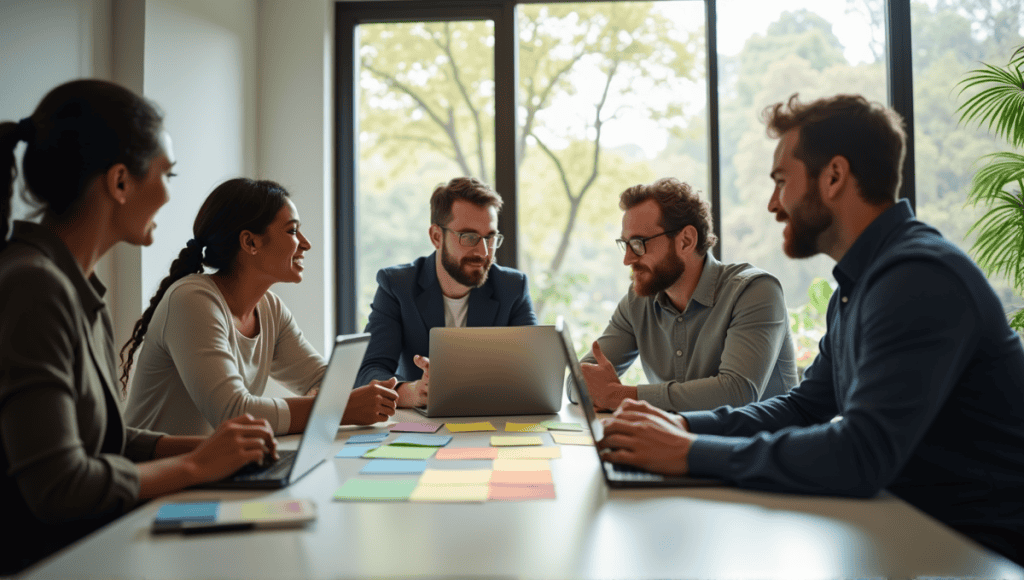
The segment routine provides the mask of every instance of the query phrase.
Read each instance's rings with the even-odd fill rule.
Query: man
[[[837,96],[804,105],[794,95],[786,105],[779,103],[765,110],[769,134],[780,139],[770,174],[776,185],[767,208],[785,225],[783,248],[794,259],[825,252],[838,262],[833,272],[839,285],[828,306],[828,329],[818,356],[799,384],[789,394],[741,408],[669,415],[641,402],[625,402],[608,422],[600,445],[609,459],[667,473],[686,473],[723,479],[745,488],[868,497],[884,488],[937,519],[1018,562],[1024,563],[1024,354],[1018,335],[1010,329],[997,296],[972,260],[932,228],[916,220],[907,201],[896,201],[905,149],[902,121],[895,113],[858,96]]]
[[[504,238],[497,230],[498,213],[502,205],[502,198],[487,185],[472,177],[459,177],[437,187],[431,197],[431,223],[428,234],[436,251],[411,263],[379,270],[377,277],[378,286],[366,329],[372,337],[357,377],[357,385],[374,384],[397,385],[399,407],[425,406],[429,387],[429,332],[434,327],[516,326],[537,324],[525,275],[515,270],[494,265],[494,253]]]
[[[721,264],[708,251],[717,240],[711,228],[710,208],[688,185],[670,177],[651,184],[631,187],[620,195],[620,207],[624,210],[621,239],[617,240],[624,253],[624,264],[631,267],[633,284],[616,309],[606,330],[583,360],[582,370],[596,406],[614,410],[625,398],[644,400],[659,408],[678,411],[712,409],[726,404],[738,406],[787,392],[797,382],[793,344],[781,285],[775,277],[748,264]],[[650,385],[624,386],[618,378],[639,356]]]

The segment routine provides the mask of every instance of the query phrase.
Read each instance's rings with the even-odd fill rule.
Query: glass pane
[[[614,241],[622,232],[618,195],[629,186],[672,175],[703,191],[707,190],[706,80],[703,2],[676,2],[648,2],[527,4],[519,6],[519,66],[518,135],[520,152],[518,217],[520,225],[519,265],[530,277],[532,295],[541,323],[550,323],[561,313],[575,325],[580,346],[588,345],[602,332],[618,302],[629,287],[629,272]],[[640,376],[635,369],[623,379],[635,384]]]
[[[494,29],[492,21],[462,21],[454,22],[410,22],[360,25],[358,31],[359,53],[359,119],[357,203],[358,258],[357,285],[357,310],[359,328],[365,325],[376,288],[376,273],[380,268],[405,263],[434,251],[429,240],[429,198],[435,186],[458,176],[473,176],[493,184],[494,164]]]
[[[835,285],[831,273],[834,262],[824,255],[807,260],[791,260],[782,251],[782,227],[766,209],[773,186],[768,174],[777,141],[766,137],[761,110],[798,92],[802,101],[843,92],[858,93],[873,101],[885,103],[884,16],[882,0],[720,0],[718,4],[718,30],[721,104],[722,236],[723,259],[732,262],[747,262],[775,274],[782,282],[794,328],[799,368],[805,368],[817,353],[817,342],[824,330],[824,314],[810,305],[809,290],[816,277]]]
[[[972,178],[982,164],[978,159],[990,153],[1014,150],[1007,143],[975,124],[960,124],[956,110],[964,101],[957,86],[969,70],[980,68],[982,62],[1004,68],[1015,49],[1024,44],[1021,15],[1024,10],[1024,0],[996,0],[992,2],[912,2],[912,26],[917,212],[920,219],[936,227],[949,239],[969,253],[974,237],[966,237],[967,231],[985,212],[985,206],[965,206]],[[990,280],[1007,309],[1015,310],[1024,306],[1022,299],[1013,295],[1010,285],[1000,276],[991,276]],[[1020,187],[1010,187],[1010,191],[1018,191]]]

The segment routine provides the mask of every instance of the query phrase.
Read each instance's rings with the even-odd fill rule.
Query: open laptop
[[[719,480],[696,478],[685,476],[673,476],[651,473],[635,467],[616,464],[606,461],[598,450],[598,459],[602,467],[602,473],[608,485],[615,488],[685,487],[716,486],[726,485]],[[595,442],[603,439],[603,426],[598,419],[590,396],[567,324],[559,317],[556,324],[561,340],[566,363],[567,363],[577,399],[585,416]]]
[[[565,362],[561,353],[560,338],[553,325],[533,326],[455,328],[437,327],[430,330],[430,384],[427,407],[416,409],[428,417],[553,414],[561,409]]]
[[[334,441],[359,368],[371,335],[364,333],[337,337],[305,430],[296,450],[279,450],[280,459],[267,465],[250,464],[223,480],[202,485],[201,487],[244,489],[272,489],[285,487],[302,477],[326,458]]]

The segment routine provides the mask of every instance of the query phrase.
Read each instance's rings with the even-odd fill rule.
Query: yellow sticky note
[[[524,423],[506,422],[505,432],[545,432],[548,430],[541,425],[534,423]]]
[[[450,470],[426,469],[421,476],[419,482],[422,485],[426,484],[437,485],[468,484],[486,484],[490,479],[492,471],[488,469],[464,470]]]
[[[560,447],[556,446],[543,446],[539,447],[525,447],[521,448],[511,447],[505,447],[497,449],[491,448],[486,448],[496,451],[495,459],[555,459],[561,457]],[[440,457],[440,450],[437,455]]]
[[[489,493],[489,485],[485,483],[479,484],[455,485],[433,484],[426,484],[420,483],[412,493],[408,500],[416,502],[482,502],[487,500]]]
[[[556,444],[575,445],[595,445],[592,436],[588,435],[552,433],[552,439]]]
[[[446,423],[447,429],[451,432],[462,432],[485,431],[496,431],[496,429],[490,422],[465,423]]]
[[[492,446],[539,446],[543,445],[543,440],[538,436],[491,436],[490,441]]]
[[[497,459],[493,461],[493,471],[550,471],[550,463],[548,460],[538,459],[529,460],[521,459]]]

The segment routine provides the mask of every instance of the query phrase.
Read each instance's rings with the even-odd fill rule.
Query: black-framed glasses
[[[662,236],[674,234],[682,230],[683,228],[667,231],[646,237],[634,237],[627,240],[617,238],[616,242],[622,252],[625,253],[629,247],[637,257],[642,257],[646,252],[646,242],[655,238]]]
[[[482,236],[473,232],[458,232],[445,227],[438,225],[439,228],[447,232],[452,232],[458,236],[460,245],[466,247],[475,247],[483,239],[489,248],[495,249],[500,247],[505,237],[501,234],[496,232],[486,236]]]

